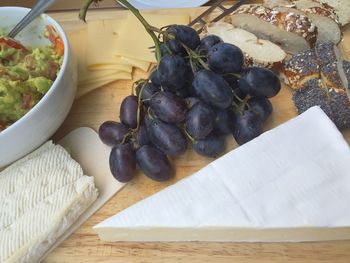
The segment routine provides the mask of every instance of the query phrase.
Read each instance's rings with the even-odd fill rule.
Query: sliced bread
[[[324,85],[321,79],[316,78],[308,81],[299,89],[295,91],[292,98],[298,112],[300,114],[308,109],[313,106],[320,106],[323,110],[328,116],[336,125],[340,129],[350,128],[350,103],[345,91],[343,90],[333,89],[328,87]]]
[[[236,27],[244,29],[254,34],[259,38],[269,40],[279,45],[287,52],[292,54],[306,50],[315,45],[317,34],[317,29],[305,15],[299,15],[289,12],[282,12],[265,7],[261,5],[243,5],[234,12],[231,16],[231,22]]]
[[[312,0],[299,0],[291,2],[286,3],[285,1],[277,0],[265,0],[264,3],[265,6],[271,7],[275,10],[282,12],[289,12],[294,13],[300,15],[306,15],[317,28],[318,33],[317,36],[317,43],[331,42],[336,44],[340,41],[342,36],[339,23],[338,18],[333,8],[329,6],[321,4]]]
[[[283,64],[283,68],[282,75],[285,81],[291,88],[295,90],[299,89],[307,82],[312,79],[319,78],[320,76],[320,68],[319,63],[314,50],[310,49],[303,52],[298,53],[294,55],[287,61]]]
[[[264,67],[273,68],[279,67],[286,56],[286,52],[277,45],[267,40],[258,39],[254,34],[240,28],[236,28],[231,24],[224,22],[218,22],[207,25],[205,32],[208,34],[218,35],[224,42],[233,44],[240,48],[243,52],[245,56],[245,62],[246,66],[260,66]]]
[[[319,62],[319,64],[321,67],[329,63],[336,61],[337,59],[334,43],[330,42],[326,42],[324,43],[320,43],[316,44],[315,49],[315,53]]]
[[[316,0],[317,2],[328,5],[334,8],[335,11],[339,19],[340,24],[343,26],[349,23],[350,21],[350,0]]]
[[[336,44],[340,41],[342,36],[338,17],[335,11],[332,7],[326,5],[322,5],[314,1],[310,0],[298,0],[294,2],[296,8],[304,12],[310,19],[314,23],[318,30],[317,43],[331,42]]]

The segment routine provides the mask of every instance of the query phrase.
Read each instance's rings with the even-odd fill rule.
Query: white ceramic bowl
[[[77,84],[77,69],[76,62],[71,52],[67,38],[61,26],[52,18],[45,14],[35,20],[15,38],[20,41],[26,46],[36,47],[50,44],[49,40],[43,37],[46,25],[52,25],[60,35],[64,43],[65,51],[62,66],[57,78],[48,92],[25,116],[0,133],[0,168],[5,166],[33,151],[51,137],[65,119],[72,105],[75,95]],[[29,9],[17,7],[0,7],[0,13],[1,27],[11,28],[22,18],[29,12]]]

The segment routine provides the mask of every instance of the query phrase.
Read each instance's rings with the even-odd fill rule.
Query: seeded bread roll
[[[343,26],[349,23],[350,21],[350,1],[348,0],[316,0],[317,2],[328,5],[334,8],[335,11],[339,18],[339,21],[342,26]]]
[[[298,113],[300,114],[304,112],[310,108],[314,106],[320,106],[323,111],[331,118],[332,114],[331,107],[328,99],[326,90],[323,88],[321,80],[322,79],[317,78],[307,81],[306,83],[293,93],[292,99],[296,107]]]
[[[299,89],[295,91],[292,98],[295,105],[298,113],[300,114],[308,109],[313,106],[320,106],[322,109],[335,124],[339,129],[350,128],[350,103],[345,91],[337,89],[326,87],[321,79],[312,79],[307,82]]]
[[[234,12],[231,17],[232,24],[236,27],[241,28],[253,33],[258,37],[262,39],[267,39],[279,45],[287,52],[292,54],[306,50],[315,45],[317,34],[317,29],[305,15],[299,15],[289,12],[282,12],[265,7],[261,5],[243,5]]]
[[[340,77],[337,66],[337,61],[333,61],[321,67],[321,76],[327,86],[337,89],[344,89],[343,84]]]
[[[304,12],[310,19],[314,23],[318,30],[317,43],[331,42],[337,44],[341,39],[342,35],[340,27],[339,19],[333,8],[327,5],[322,5],[312,0],[298,0],[293,2],[295,4],[295,8],[300,10]]]
[[[334,122],[339,129],[343,129],[350,128],[350,103],[349,99],[345,90],[339,89],[329,89],[328,92],[330,98],[330,102],[333,115],[332,119],[333,117]]]
[[[340,24],[338,15],[337,14],[334,8],[326,4],[322,4],[318,2],[316,1],[318,0],[295,0],[291,3],[293,3],[295,8],[305,12],[307,13],[311,13],[320,15],[331,18],[333,20]]]
[[[289,12],[294,13],[300,15],[306,15],[310,20],[317,28],[318,33],[317,36],[317,43],[332,42],[336,44],[340,41],[342,36],[338,17],[335,12],[333,8],[327,5],[323,5],[319,3],[312,0],[298,0],[291,2],[280,0],[264,0],[264,6],[272,7],[275,10],[282,12]]]
[[[334,43],[330,42],[326,42],[324,43],[320,43],[316,44],[315,48],[315,52],[320,66],[323,66],[329,63],[336,61],[337,59],[335,52],[335,47]]]
[[[291,88],[296,90],[301,88],[303,85],[305,83],[311,79],[319,78],[320,76],[319,64],[314,50],[309,49],[309,50],[295,54],[287,61],[283,65],[283,76],[285,81]]]
[[[342,59],[341,63],[343,68],[342,70],[344,74],[344,77],[343,81],[341,77],[341,73],[339,70],[339,61],[334,61],[325,65],[321,67],[321,76],[325,83],[330,87],[337,89],[345,90],[345,91],[349,90],[349,86],[344,86],[345,82],[349,83],[350,81],[350,62]]]

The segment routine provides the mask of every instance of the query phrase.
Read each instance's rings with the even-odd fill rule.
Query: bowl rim
[[[70,51],[69,48],[69,42],[67,37],[63,29],[59,23],[54,19],[50,16],[45,13],[39,16],[45,18],[44,21],[47,20],[48,24],[53,25],[58,32],[60,36],[63,41],[64,47],[64,51],[62,63],[60,70],[55,80],[52,85],[48,91],[39,101],[36,105],[32,108],[23,116],[8,127],[2,131],[0,131],[0,138],[4,136],[17,128],[24,121],[30,118],[30,116],[34,114],[40,110],[42,104],[44,104],[46,99],[59,87],[59,84],[65,72],[68,65],[68,60]],[[21,7],[13,6],[7,6],[3,7],[0,7],[0,10],[9,9],[9,10],[14,9],[21,10],[25,14],[31,10],[30,8]]]

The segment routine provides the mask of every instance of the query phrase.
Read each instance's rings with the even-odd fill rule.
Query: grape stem
[[[153,121],[154,121],[154,117],[152,115],[150,111],[150,108],[147,109],[147,114],[149,118]]]
[[[142,99],[142,94],[145,87],[148,82],[148,78],[147,80],[144,80],[144,81],[141,88],[139,93],[138,96],[138,100],[137,117],[137,126],[135,130],[136,131],[138,131],[140,126],[141,119],[141,115]]]
[[[185,134],[191,142],[192,144],[196,143],[195,139],[188,133],[185,127],[184,126],[183,130]]]
[[[138,9],[137,9],[126,0],[117,0],[129,9],[142,24],[148,33],[152,38],[155,45],[156,52],[156,56],[157,62],[159,62],[161,58],[161,56],[160,43],[158,38],[154,32],[159,32],[161,31],[157,28],[150,25],[143,17],[140,13]]]
[[[86,0],[79,12],[79,19],[84,20],[82,21],[86,22],[86,17],[87,11],[89,8],[93,3],[97,4],[99,1],[103,1],[101,0]]]
[[[178,40],[185,49],[188,54],[191,60],[191,58],[192,58],[199,62],[204,69],[209,70],[209,66],[205,63],[199,54],[188,47],[183,43],[182,42]]]
[[[143,17],[140,13],[138,9],[137,9],[126,0],[118,0],[118,2],[119,2],[129,9],[141,23],[143,25],[147,32],[151,37],[154,43],[157,62],[159,62],[161,58],[160,42],[158,38],[154,32],[162,33],[163,32],[159,29],[150,25]],[[79,14],[79,18],[85,22],[86,22],[86,17],[87,11],[89,8],[93,3],[97,3],[103,0],[85,0],[85,2],[80,10]]]

